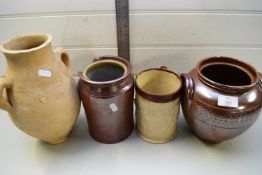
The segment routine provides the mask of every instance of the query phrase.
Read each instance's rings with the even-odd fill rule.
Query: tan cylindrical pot
[[[7,62],[7,71],[5,77],[0,78],[0,107],[8,112],[10,117],[15,125],[24,132],[34,137],[52,144],[63,143],[67,138],[79,114],[80,108],[80,102],[75,83],[69,68],[69,58],[67,54],[63,49],[59,48],[53,51],[51,44],[52,38],[50,35],[44,34],[38,34],[34,35],[30,35],[20,36],[5,42],[0,46],[0,51],[5,55]]]
[[[138,74],[136,78],[135,84],[136,92],[136,106],[137,128],[137,132],[140,137],[146,141],[152,143],[164,143],[169,141],[175,136],[176,132],[176,122],[179,115],[180,105],[180,100],[181,80],[179,76],[175,73],[171,71],[164,68],[155,68],[146,70]]]

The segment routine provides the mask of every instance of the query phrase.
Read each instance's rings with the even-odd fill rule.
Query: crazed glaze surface
[[[200,64],[188,74],[183,74],[181,77],[183,81],[183,85],[182,106],[185,118],[194,132],[199,138],[208,142],[217,143],[234,137],[242,133],[250,127],[255,122],[261,111],[262,101],[262,90],[261,81],[258,74],[253,67],[242,62],[225,57],[215,57],[202,60],[203,65]],[[218,84],[203,78],[200,70],[201,66],[205,66],[205,64],[218,64],[227,64],[236,65],[247,72],[251,78],[251,84],[246,86],[230,86]],[[221,95],[237,97],[238,101],[238,107],[235,108],[231,107],[218,106],[218,97]]]
[[[68,67],[69,65],[69,58],[66,52],[61,48],[59,48],[54,52],[51,45],[51,35],[39,34],[37,35],[30,35],[18,37],[4,43],[1,47],[1,51],[5,54],[7,61],[7,71],[6,76],[0,79],[0,107],[8,112],[12,120],[17,127],[26,133],[34,137],[52,144],[62,143],[67,139],[79,114],[80,108],[80,101],[74,80]]]

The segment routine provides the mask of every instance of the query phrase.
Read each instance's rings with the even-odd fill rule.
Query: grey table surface
[[[57,145],[50,145],[28,136],[15,127],[5,111],[0,110],[0,137],[1,141],[0,148],[0,174],[3,175],[59,175],[88,174],[92,175],[99,174],[115,175],[132,174],[152,174],[179,175],[184,174],[235,175],[246,175],[261,174],[262,170],[262,115],[251,128],[239,137],[216,145],[210,145],[202,142],[192,134],[185,121],[181,113],[178,122],[177,136],[171,142],[164,144],[150,144],[142,140],[134,133],[127,139],[121,143],[108,145],[99,143],[93,140],[88,134],[87,124],[84,112],[82,110],[69,140],[63,144]]]

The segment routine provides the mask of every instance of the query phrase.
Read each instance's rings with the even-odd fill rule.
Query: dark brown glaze
[[[117,57],[109,56],[104,57],[100,57],[94,61],[109,60],[113,60],[118,61],[122,63],[126,66],[127,70],[124,75],[117,79],[110,81],[101,82],[97,82],[91,81],[85,77],[84,78],[84,73],[79,73],[80,79],[79,78],[78,88],[81,99],[86,113],[89,129],[90,134],[96,141],[104,143],[116,143],[121,141],[127,138],[132,132],[134,127],[133,118],[133,108],[134,86],[134,82],[133,77],[131,73],[131,67],[129,63],[123,59]]]
[[[137,93],[144,98],[150,101],[158,103],[166,103],[174,100],[181,96],[182,86],[176,91],[173,93],[165,95],[160,95],[152,94],[148,92],[144,91],[135,83],[135,87],[136,93]],[[174,74],[180,81],[180,82],[182,81],[180,77],[180,76],[173,72],[169,70],[168,70],[166,66],[162,66],[159,68],[153,68],[145,70],[139,73],[136,77],[137,80],[137,77],[147,71],[154,70],[156,70],[168,72]],[[135,81],[136,83],[136,80]]]
[[[247,130],[256,120],[261,112],[262,100],[262,87],[260,75],[258,73],[253,67],[248,64],[238,60],[227,57],[212,57],[201,60],[196,68],[187,74],[182,74],[183,90],[181,101],[182,107],[186,120],[196,135],[202,140],[213,143],[218,143],[233,138]],[[212,65],[222,65],[231,66],[230,69],[236,69],[240,70],[246,74],[248,78],[244,77],[242,81],[237,76],[234,80],[230,80],[234,73],[223,75],[223,72],[220,72],[221,77],[218,78],[218,82],[210,79],[212,79],[216,73],[211,71],[210,77],[203,75],[204,69],[209,66],[213,69]],[[218,95],[232,96],[237,97],[239,105],[235,108],[218,106]],[[223,79],[228,79],[232,82],[227,82]],[[223,84],[219,82],[226,82]]]

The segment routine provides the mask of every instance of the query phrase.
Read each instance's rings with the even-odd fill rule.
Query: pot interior
[[[177,92],[181,86],[181,82],[179,78],[174,74],[170,72],[156,69],[152,69],[141,73],[142,74],[139,74],[136,80],[136,85],[143,91],[150,94],[157,95],[168,95]]]
[[[86,69],[85,74],[86,78],[87,78],[92,81],[101,82],[103,82],[115,80],[122,77],[126,71],[126,69],[124,65],[120,63],[113,61],[98,61],[100,62],[96,62]]]
[[[205,67],[201,70],[201,74],[212,81],[225,85],[234,86],[242,86],[249,85],[252,83],[252,79],[251,78],[247,72],[235,66],[233,66],[225,64],[212,64],[214,65],[209,65]]]
[[[4,48],[8,50],[26,50],[38,47],[45,43],[48,39],[48,35],[30,35],[26,36],[18,37],[17,38],[10,40],[3,44]]]

